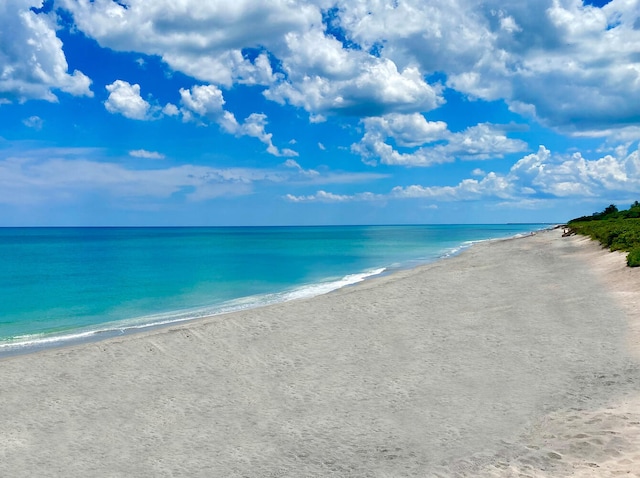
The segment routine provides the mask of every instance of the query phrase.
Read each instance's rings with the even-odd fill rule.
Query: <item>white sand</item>
[[[0,360],[0,476],[129,477],[259,477],[598,476],[640,476],[640,270],[624,269],[624,257],[601,251],[597,245],[578,237],[561,238],[558,230],[522,239],[479,244],[457,257],[356,285],[324,296],[226,315],[138,335]]]

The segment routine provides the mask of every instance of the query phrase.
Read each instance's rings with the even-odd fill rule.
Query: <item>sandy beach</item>
[[[561,238],[561,229],[522,238],[477,244],[460,255],[408,271],[402,271],[321,296],[201,320],[139,334],[0,360],[0,476],[7,477],[432,477],[493,476],[497,477],[640,476],[640,270],[625,268],[624,255],[608,253],[584,237]]]

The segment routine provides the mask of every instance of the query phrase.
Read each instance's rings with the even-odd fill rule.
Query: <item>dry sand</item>
[[[640,476],[640,324],[639,309],[640,270],[625,269],[623,256],[608,253],[583,238],[561,238],[558,230],[520,239],[478,244],[457,257],[370,281],[320,297],[205,319],[172,328],[0,360],[0,477],[183,477],[324,477],[537,476]]]

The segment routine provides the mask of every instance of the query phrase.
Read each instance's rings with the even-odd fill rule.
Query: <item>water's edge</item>
[[[511,236],[465,241],[455,247],[445,250],[436,257],[411,260],[400,264],[392,264],[379,268],[356,272],[345,276],[338,280],[326,280],[270,293],[244,297],[206,307],[180,310],[144,316],[113,322],[109,322],[70,330],[60,333],[27,335],[4,340],[0,339],[0,359],[13,356],[34,353],[44,350],[97,342],[116,337],[150,331],[174,325],[244,310],[253,309],[294,300],[310,298],[329,293],[367,280],[405,270],[413,269],[434,262],[456,256],[475,244],[489,241],[506,240],[527,236],[535,232],[554,228],[548,225],[529,232],[518,233]]]

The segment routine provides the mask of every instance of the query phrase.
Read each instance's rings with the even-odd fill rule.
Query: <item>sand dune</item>
[[[473,476],[640,476],[640,319],[638,315],[640,271],[625,269],[623,257],[606,253],[580,237],[561,238],[561,231],[550,231],[526,238],[478,244],[457,257],[368,281],[324,296],[220,316],[152,332],[0,360],[0,476],[376,477]]]

